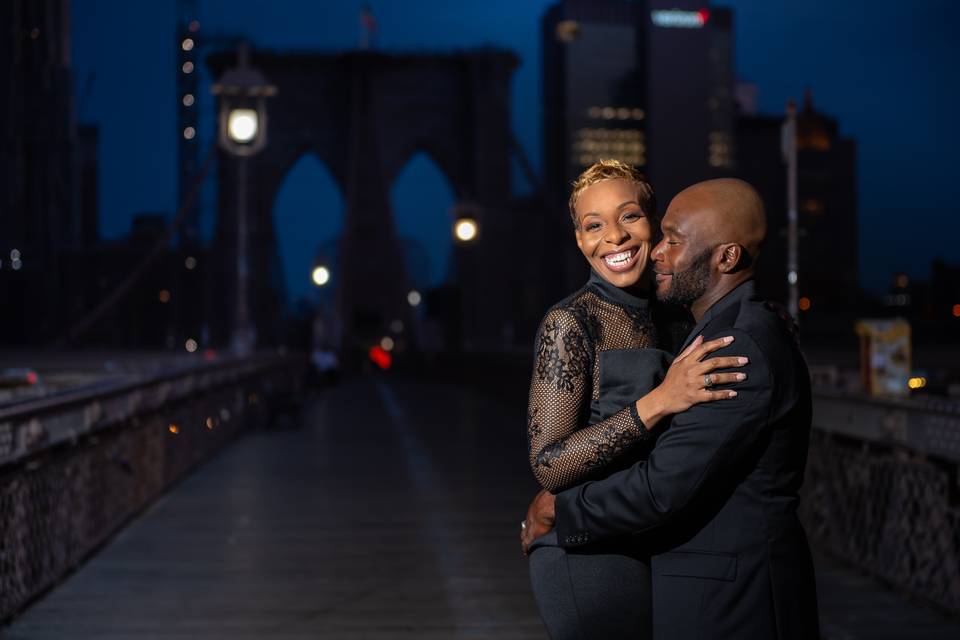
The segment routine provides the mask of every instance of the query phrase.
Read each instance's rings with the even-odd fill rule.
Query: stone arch
[[[340,187],[346,206],[342,244],[354,250],[341,252],[342,292],[336,303],[347,346],[362,348],[369,337],[356,327],[408,315],[402,250],[390,215],[389,188],[410,157],[423,150],[448,179],[456,198],[474,201],[485,213],[485,242],[470,251],[470,256],[457,255],[459,284],[466,292],[462,309],[465,343],[495,342],[498,324],[484,316],[500,312],[494,304],[506,278],[496,247],[509,235],[506,211],[510,196],[510,154],[509,81],[518,60],[509,52],[487,49],[450,54],[389,55],[371,51],[336,54],[251,52],[250,61],[278,90],[269,101],[268,143],[262,152],[241,162],[221,152],[217,233],[218,281],[235,284],[236,241],[239,162],[247,163],[245,192],[250,212],[249,231],[255,238],[251,260],[250,303],[262,342],[268,344],[279,328],[272,310],[278,299],[269,275],[277,262],[276,239],[270,222],[273,202],[287,171],[308,148],[313,150]],[[207,58],[215,78],[237,63],[233,52]],[[237,293],[225,287],[215,292],[227,310]],[[219,337],[223,343],[229,334],[229,314],[224,314]],[[378,259],[372,262],[362,254],[375,247]],[[396,274],[385,283],[383,273]]]
[[[339,186],[326,165],[314,150],[308,147],[290,164],[272,195],[271,223],[278,246],[278,259],[282,265],[288,304],[299,298],[309,298],[312,286],[308,278],[320,245],[327,244],[341,234],[346,210],[346,204]],[[290,199],[298,199],[302,202],[299,210],[291,208],[296,202]],[[301,186],[291,180],[309,181]]]

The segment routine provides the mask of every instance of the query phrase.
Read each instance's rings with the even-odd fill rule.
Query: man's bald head
[[[766,234],[766,220],[762,201],[755,189],[743,180],[725,178],[705,181],[693,185],[677,194],[670,203],[661,224],[665,239],[653,251],[654,270],[658,273],[658,296],[665,300],[690,305],[695,312],[698,307],[707,307],[732,288],[751,277]]]
[[[697,230],[711,245],[733,243],[741,245],[747,252],[750,264],[755,262],[766,234],[766,218],[763,203],[757,191],[747,182],[732,178],[720,178],[697,183],[681,191],[671,203],[669,208],[676,208],[681,215],[694,217]]]

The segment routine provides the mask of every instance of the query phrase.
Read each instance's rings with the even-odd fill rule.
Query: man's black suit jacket
[[[812,562],[805,534],[797,518],[798,492],[803,480],[811,423],[811,399],[808,372],[803,358],[780,318],[755,296],[753,282],[745,282],[708,310],[687,341],[702,333],[706,340],[732,335],[735,342],[712,355],[746,355],[750,363],[740,369],[749,379],[736,385],[737,398],[698,405],[674,417],[671,427],[661,435],[648,459],[607,478],[575,487],[556,495],[556,528],[560,544],[570,548],[625,534],[638,534],[653,552],[654,638],[681,640],[689,638],[818,638],[818,619]]]

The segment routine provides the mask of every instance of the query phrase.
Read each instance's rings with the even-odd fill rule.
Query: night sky
[[[960,181],[955,176],[960,124],[955,114],[960,98],[955,66],[960,57],[960,42],[953,25],[954,5],[946,0],[843,2],[827,0],[728,0],[712,4],[734,8],[736,29],[736,69],[739,79],[758,85],[760,112],[781,114],[787,98],[802,99],[805,88],[812,89],[816,107],[839,120],[842,134],[858,139],[861,281],[869,289],[885,290],[891,273],[902,269],[916,278],[926,278],[931,260],[938,256],[956,264],[960,254],[953,246],[960,231]],[[73,60],[80,121],[100,123],[101,234],[108,239],[125,235],[136,212],[173,212],[176,207],[176,49],[174,1],[133,3],[123,0],[72,0]],[[541,165],[539,20],[552,0],[449,2],[434,0],[369,2],[378,24],[377,47],[387,51],[446,51],[491,44],[511,50],[523,60],[513,79],[513,125],[538,172]],[[200,0],[201,34],[242,34],[260,48],[338,50],[357,47],[361,1],[328,2]],[[337,235],[343,203],[321,163],[307,157],[292,170],[273,210],[291,294],[300,296],[309,290],[307,275],[316,249]],[[427,252],[414,273],[423,286],[440,282],[450,245],[446,213],[453,196],[437,168],[421,157],[410,163],[391,194],[401,235],[414,238]],[[211,116],[201,122],[202,145],[212,132]],[[781,203],[768,203],[771,216],[780,213]],[[212,191],[203,198],[208,211],[213,211]],[[514,184],[520,193],[530,188],[518,177]],[[212,99],[204,96],[201,109],[212,110]],[[203,223],[210,229],[212,212]]]

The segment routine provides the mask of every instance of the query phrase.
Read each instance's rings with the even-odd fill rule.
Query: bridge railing
[[[303,377],[304,359],[292,356],[258,356],[172,370],[124,382],[100,384],[0,409],[0,621],[7,619],[75,567],[172,484],[246,428],[266,424],[275,401],[296,391]]]
[[[960,406],[952,400],[885,400],[819,391],[814,398],[814,421],[801,514],[813,545],[855,565],[899,589],[960,615],[960,449]]]

